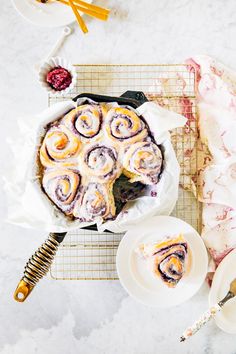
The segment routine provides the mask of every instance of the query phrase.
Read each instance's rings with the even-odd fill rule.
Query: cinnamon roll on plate
[[[116,263],[119,277],[122,284],[129,294],[139,301],[148,306],[161,307],[170,307],[182,303],[191,297],[197,292],[204,281],[208,270],[208,257],[206,248],[200,236],[194,228],[182,220],[168,216],[155,216],[134,227],[125,234],[120,243],[117,254]]]
[[[190,250],[188,244],[181,233],[178,237],[168,237],[160,242],[147,244],[142,244],[138,247],[137,252],[147,260],[151,263],[150,271],[152,271],[154,275],[158,277],[170,288],[174,288],[183,277],[185,275],[188,273],[191,263],[191,257]]]

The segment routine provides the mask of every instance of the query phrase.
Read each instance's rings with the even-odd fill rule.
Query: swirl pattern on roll
[[[190,253],[188,245],[182,235],[177,236],[179,237],[173,238],[168,238],[161,242],[156,244],[148,245],[141,245],[139,250],[143,256],[147,259],[151,258],[153,266],[153,273],[163,281],[167,286],[172,288],[176,286],[189,269],[191,264],[190,257]]]
[[[102,123],[103,117],[105,114],[105,108],[101,105],[84,104],[78,107],[70,112],[64,117],[64,121],[65,125],[75,133],[79,133],[82,137],[87,138],[92,138],[96,136],[100,131]]]
[[[124,173],[127,177],[130,177],[130,182],[140,181],[145,184],[152,185],[157,183],[159,179],[159,175],[161,170],[162,164],[162,155],[161,151],[155,143],[146,141],[147,142],[139,142],[134,144],[126,150],[123,161]]]
[[[101,182],[114,180],[117,176],[118,173],[121,173],[121,169],[118,169],[117,153],[115,149],[113,148],[102,145],[95,145],[84,151],[81,155],[81,168],[86,176],[92,177],[97,181],[101,180]]]
[[[54,167],[56,166],[69,167],[74,165],[73,157],[77,155],[80,149],[81,144],[79,138],[75,135],[66,127],[62,125],[58,125],[60,126],[55,126],[49,129],[44,138],[42,145],[40,149],[40,161],[44,167]]]
[[[175,287],[182,278],[186,270],[185,266],[187,254],[187,243],[174,243],[167,247],[160,250],[155,256],[154,271],[156,275],[160,276],[163,281],[170,287]]]
[[[78,172],[66,169],[56,170],[51,170],[45,173],[43,177],[42,184],[44,189],[46,193],[49,197],[56,205],[60,209],[67,214],[71,214],[72,212],[75,199],[80,183],[80,176]]]
[[[99,218],[106,220],[115,217],[115,205],[113,196],[112,191],[112,186],[109,184],[89,183],[84,189],[80,198],[76,203],[74,209],[73,213],[75,217],[82,219],[82,221],[88,221],[95,220]]]
[[[109,110],[106,116],[106,131],[109,138],[113,140],[118,141],[122,143],[130,143],[142,140],[147,136],[147,129],[144,122],[142,120],[135,112],[131,110],[126,108],[117,107]]]

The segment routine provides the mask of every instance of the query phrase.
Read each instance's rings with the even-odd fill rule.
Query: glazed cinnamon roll
[[[82,137],[87,138],[92,138],[98,135],[101,129],[103,117],[106,113],[105,106],[99,105],[86,104],[77,107],[66,115],[63,120],[64,124],[72,131],[75,133],[79,133]]]
[[[112,191],[112,187],[110,184],[90,183],[83,189],[80,199],[76,202],[73,213],[76,218],[80,218],[83,221],[92,221],[98,218],[102,218],[103,220],[111,218],[115,216],[115,205],[113,196]]]
[[[141,245],[139,248],[139,252],[147,259],[151,258],[152,260],[153,273],[163,281],[167,286],[172,288],[176,286],[189,269],[190,267],[190,251],[187,243],[181,234],[177,238],[170,238],[166,239],[160,243],[155,244],[151,245]]]
[[[146,141],[148,142],[139,142],[134,144],[126,150],[123,161],[123,165],[124,169],[123,172],[126,176],[130,178],[130,182],[140,181],[145,184],[150,185],[157,184],[161,170],[162,164],[162,155],[161,151],[156,144]]]
[[[106,132],[108,137],[114,141],[125,144],[130,144],[139,141],[143,140],[147,135],[147,129],[144,122],[142,120],[135,112],[131,110],[126,108],[117,107],[109,110],[106,116]]]
[[[50,128],[46,134],[43,141],[42,145],[40,149],[40,161],[44,167],[67,167],[74,166],[75,162],[73,159],[78,153],[80,149],[81,143],[78,136],[74,135],[68,128],[62,125],[58,125],[60,126],[55,126]]]
[[[119,163],[117,159],[118,156],[116,151],[114,148],[101,145],[95,145],[87,149],[86,149],[81,153],[80,158],[80,163],[81,169],[86,176],[94,179],[94,180],[102,182],[107,181],[112,181],[120,175],[122,170]]]
[[[48,196],[58,208],[68,215],[72,213],[74,201],[80,184],[80,175],[76,172],[71,170],[65,169],[58,169],[45,172],[43,177],[42,184],[44,190]]]

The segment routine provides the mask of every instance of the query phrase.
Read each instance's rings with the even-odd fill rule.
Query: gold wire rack
[[[119,96],[128,90],[143,91],[149,100],[155,101],[164,107],[184,115],[188,118],[188,127],[177,129],[171,132],[172,141],[181,169],[179,195],[178,201],[172,215],[182,219],[189,223],[200,232],[201,226],[201,206],[195,197],[197,193],[197,183],[198,159],[196,147],[198,136],[195,89],[195,71],[190,72],[185,64],[158,64],[156,65],[75,65],[78,76],[76,85],[72,92],[63,96],[55,96],[49,95],[49,105],[72,98],[81,93],[94,93],[112,96]],[[123,234],[118,234],[85,230],[77,230],[67,234],[64,241],[60,246],[51,269],[51,277],[55,279],[76,280],[112,280],[117,278],[115,259],[118,246]]]

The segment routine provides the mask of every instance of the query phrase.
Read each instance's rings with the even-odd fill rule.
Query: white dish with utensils
[[[231,281],[236,278],[236,250],[233,250],[225,257],[218,267],[215,273],[209,295],[209,305],[212,306],[216,303],[220,301],[228,292]],[[231,334],[236,333],[236,296],[234,298],[228,301],[222,308],[222,310],[215,315],[215,321],[218,327],[224,331]]]
[[[13,5],[20,15],[21,15],[27,20],[33,24],[43,27],[54,27],[65,26],[75,21],[76,19],[74,14],[72,10],[69,6],[66,6],[61,3],[56,1],[51,3],[46,4],[40,3],[35,0],[12,0]],[[85,0],[89,3],[93,2],[90,0]]]
[[[137,300],[142,303],[149,306],[163,308],[175,306],[186,301],[194,295],[199,289],[203,283],[206,277],[208,264],[208,255],[204,244],[200,236],[194,228],[185,222],[174,217],[166,216],[156,216],[136,226],[125,234],[119,246],[117,254],[117,267],[118,275],[123,286],[130,295]],[[179,282],[175,288],[170,288],[160,279],[156,277],[148,267],[145,260],[140,257],[136,251],[140,244],[145,243],[155,243],[162,240],[167,236],[176,236],[182,234],[188,245],[191,255],[191,266],[189,272]]]

